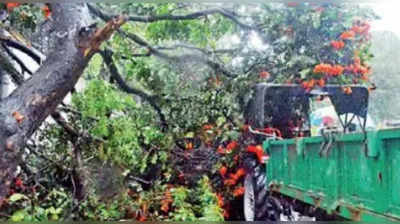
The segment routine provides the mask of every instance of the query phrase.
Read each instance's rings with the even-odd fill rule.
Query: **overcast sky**
[[[400,36],[400,1],[396,1],[392,0],[393,1],[386,0],[388,1],[383,1],[380,3],[368,3],[372,5],[371,6],[375,11],[381,18],[381,20],[378,20],[372,23],[372,30],[389,30],[394,32],[398,35]]]

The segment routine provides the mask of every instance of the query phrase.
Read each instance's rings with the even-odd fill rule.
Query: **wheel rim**
[[[244,183],[245,190],[244,197],[244,212],[245,220],[248,221],[254,221],[255,217],[255,201],[254,184],[252,178],[253,177],[249,174],[247,174]]]

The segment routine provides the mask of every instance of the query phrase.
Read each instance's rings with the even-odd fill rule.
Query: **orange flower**
[[[236,141],[233,141],[231,142],[227,145],[226,150],[228,153],[232,152],[232,150],[236,148],[238,144],[237,143]]]
[[[263,157],[266,155],[264,155],[264,151],[261,145],[253,146],[252,147],[251,145],[247,147],[247,151],[251,153],[254,153],[257,157],[260,163],[264,162],[263,161]]]
[[[15,186],[20,188],[23,187],[23,182],[19,177],[17,178],[16,178],[15,182]]]
[[[47,19],[51,16],[51,11],[47,4],[42,8],[43,15],[45,16],[46,20]]]
[[[322,78],[318,80],[317,83],[320,87],[324,87],[325,85],[326,84],[324,79]]]
[[[141,216],[139,217],[138,221],[143,222],[147,220],[147,217],[143,215],[139,215]]]
[[[352,90],[351,87],[342,87],[342,91],[346,94],[348,95],[352,94]]]
[[[219,171],[221,176],[225,176],[227,172],[227,168],[224,166],[222,166]]]
[[[333,66],[329,74],[333,76],[337,76],[342,74],[344,70],[344,67],[340,65],[336,65],[334,66]]]
[[[333,67],[329,64],[326,64],[323,63],[316,65],[314,68],[313,72],[317,74],[326,74],[330,72],[332,68]]]
[[[338,50],[342,49],[345,45],[346,44],[342,41],[331,41],[331,46],[337,50]]]
[[[370,29],[370,25],[366,22],[364,22],[359,25],[355,25],[350,29],[353,31],[358,34],[365,35],[369,32]]]
[[[210,124],[207,124],[203,125],[203,130],[208,131],[206,130],[210,130],[214,127]]]
[[[235,155],[233,159],[234,159],[235,162],[238,162],[239,160],[239,155]]]
[[[365,81],[369,81],[369,77],[365,74],[364,73],[361,77],[361,79]]]
[[[236,184],[236,180],[232,179],[228,179],[224,181],[224,185],[231,186],[237,185]]]
[[[360,74],[365,75],[370,73],[371,72],[369,67],[363,66],[362,67],[361,62],[359,58],[360,57],[355,57],[354,60],[354,64],[352,64],[348,66],[346,66],[345,70],[349,72],[351,72],[355,74]]]
[[[218,205],[221,209],[224,205],[224,201],[222,195],[218,193],[217,196],[218,201]]]
[[[263,79],[268,79],[270,77],[270,73],[266,71],[262,71],[261,73],[260,71],[259,77]]]
[[[360,57],[356,56],[354,58],[354,64],[356,65],[360,65],[361,64],[361,60]]]
[[[237,170],[236,175],[236,180],[240,179],[241,177],[245,176],[246,172],[243,168],[241,168]]]
[[[189,143],[186,143],[185,147],[188,151],[189,150],[193,149],[193,143],[192,142],[187,142]]]
[[[308,81],[304,81],[303,83],[302,81],[302,86],[307,92],[311,90],[313,88],[311,87],[310,86]]]
[[[312,87],[314,87],[316,83],[316,80],[315,79],[311,79],[309,82],[309,85]]]
[[[235,183],[242,177],[246,174],[245,170],[242,168],[241,168],[236,171],[237,172],[229,175],[231,179],[235,181]]]
[[[224,218],[229,218],[230,216],[229,211],[226,209],[224,209],[224,213],[223,214]]]
[[[369,74],[370,73],[370,69],[366,68],[368,67],[360,66],[359,68],[359,72],[363,75]]]
[[[355,32],[351,30],[343,32],[340,36],[340,39],[344,40],[349,39],[353,39],[355,36]]]
[[[164,198],[161,202],[161,210],[165,212],[166,213],[168,213],[170,206],[170,205],[173,201],[171,192],[168,189],[164,194]]]
[[[311,91],[311,89],[313,89],[317,82],[316,80],[312,79],[308,81],[304,81],[302,84],[302,86],[305,90],[306,89],[307,92]]]
[[[335,65],[333,66],[329,64],[320,64],[315,66],[313,72],[319,74],[323,74],[333,76],[337,76],[342,74],[345,69],[343,66],[339,65]],[[313,86],[314,85],[311,85],[311,89]]]
[[[225,148],[221,145],[219,147],[218,145],[217,152],[220,154],[226,154],[226,152]]]
[[[163,203],[161,207],[161,211],[165,212],[166,214],[169,210],[169,204],[165,203]]]
[[[249,130],[249,126],[251,125],[246,124],[242,126],[242,132],[248,132]]]
[[[235,189],[233,193],[234,196],[237,197],[242,196],[243,195],[245,191],[244,187],[239,187]]]

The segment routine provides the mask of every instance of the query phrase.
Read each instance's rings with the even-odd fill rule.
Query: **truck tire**
[[[244,197],[244,213],[246,221],[280,221],[280,215],[282,211],[282,207],[277,199],[269,194],[266,178],[265,169],[262,169],[262,165],[256,165],[254,169],[246,175],[244,183],[245,190]]]

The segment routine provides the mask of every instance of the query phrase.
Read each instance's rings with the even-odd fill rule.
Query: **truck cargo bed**
[[[264,148],[271,157],[266,167],[268,185],[271,190],[322,208],[329,212],[337,212],[340,216],[354,220],[369,221],[400,221],[400,129],[390,129],[369,132],[365,135],[361,133],[348,134],[338,133],[334,135],[334,141],[326,155],[320,155],[321,146],[324,142],[323,137],[312,137],[282,140],[268,140],[264,142]]]

